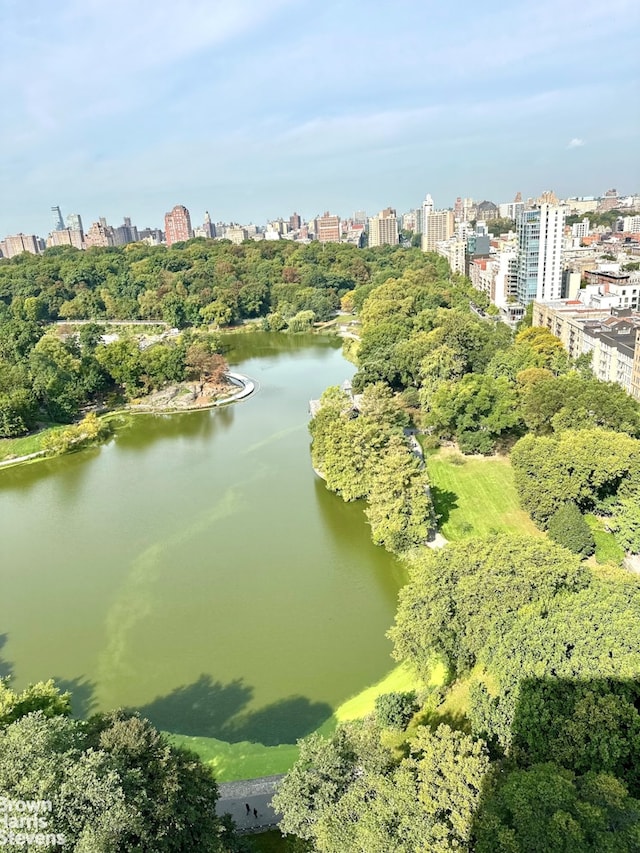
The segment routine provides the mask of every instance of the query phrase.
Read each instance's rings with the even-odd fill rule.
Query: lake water
[[[371,544],[361,504],[344,504],[314,476],[309,457],[308,402],[330,384],[339,384],[354,372],[335,339],[258,333],[226,336],[229,363],[258,382],[259,390],[246,401],[216,410],[168,416],[142,415],[105,446],[0,473],[0,674],[12,673],[17,687],[52,676],[74,692],[75,711],[82,713],[122,706],[139,709],[164,730],[234,741],[249,739],[268,744],[290,743],[320,725],[340,702],[382,677],[392,666],[385,632],[393,620],[402,570],[390,555]]]

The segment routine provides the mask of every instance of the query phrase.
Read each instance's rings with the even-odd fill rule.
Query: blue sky
[[[276,0],[1,0],[0,43],[0,235],[21,231],[47,234],[51,205],[60,204],[63,213],[80,212],[86,227],[101,214],[117,225],[128,214],[139,227],[162,224],[164,212],[177,203],[185,204],[198,224],[207,208],[214,220],[260,222],[297,211],[308,218],[327,209],[346,215],[361,207],[372,213],[391,204],[401,212],[417,205],[429,191],[438,207],[452,206],[457,195],[506,202],[520,189],[525,197],[551,188],[561,195],[640,191],[640,137],[638,33],[639,0],[581,0],[494,0],[490,3],[413,0],[306,3]]]

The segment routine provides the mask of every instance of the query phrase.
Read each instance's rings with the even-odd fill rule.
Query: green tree
[[[371,531],[373,541],[394,553],[400,553],[424,543],[428,537],[433,510],[428,489],[428,478],[420,462],[411,452],[403,436],[394,434],[390,436],[387,446],[382,454],[373,462],[368,491],[368,502],[365,512]]]
[[[592,532],[583,516],[574,502],[568,502],[560,507],[550,518],[548,530],[550,538],[560,545],[564,546],[573,553],[585,557],[595,553],[595,542]]]
[[[621,498],[632,497],[637,493],[640,482],[640,441],[623,434],[601,429],[568,430],[549,437],[524,436],[514,447],[511,456],[520,502],[539,526],[546,528],[552,515],[565,503],[572,501],[584,512],[591,510],[601,501],[615,494]]]
[[[415,691],[395,692],[377,696],[375,702],[375,714],[377,722],[384,727],[404,729],[418,708],[417,699]]]
[[[514,770],[502,778],[483,806],[475,828],[476,842],[474,846],[476,853],[581,853],[630,853],[640,848],[640,803],[630,797],[623,783],[608,774],[591,774],[576,778],[572,773],[553,764],[541,764],[526,770]]]
[[[539,538],[502,535],[489,540],[472,539],[450,544],[439,551],[419,555],[410,568],[410,582],[401,590],[395,624],[389,633],[394,645],[394,657],[399,660],[409,660],[424,677],[428,677],[436,658],[442,659],[453,674],[462,675],[471,669],[493,633],[505,633],[517,618],[521,608],[531,602],[542,601],[549,602],[563,591],[580,589],[588,583],[589,575],[576,558],[563,548]]]
[[[640,504],[636,497],[620,499],[614,507],[614,515],[608,525],[613,532],[620,545],[627,551],[633,554],[640,554]]]

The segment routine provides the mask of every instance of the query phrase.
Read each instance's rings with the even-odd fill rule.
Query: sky
[[[45,235],[51,228],[50,206],[81,215],[86,228],[101,215],[116,226],[127,215],[140,227],[162,227],[164,213],[178,203],[188,206],[194,226],[209,212],[213,221],[264,222],[296,211],[308,218],[327,210],[347,217],[360,208],[372,215],[388,205],[404,213],[430,193],[437,208],[452,207],[457,196],[502,202],[552,189],[559,195],[600,195],[613,186],[621,193],[640,192],[639,0],[583,0],[569,4],[556,0],[457,0],[371,0],[367,3],[271,0],[0,0],[0,236],[21,232]]]

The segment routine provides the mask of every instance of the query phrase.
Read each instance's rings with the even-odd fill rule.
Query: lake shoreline
[[[249,377],[234,371],[229,371],[226,375],[232,384],[241,389],[223,399],[214,399],[201,405],[190,407],[183,407],[132,405],[102,412],[98,416],[100,420],[108,421],[119,416],[136,415],[164,415],[185,414],[204,411],[238,402],[247,398],[257,390],[257,383]],[[0,469],[51,459],[104,443],[114,433],[110,433],[102,439],[74,446],[62,453],[54,454],[42,450],[12,458],[0,460]],[[31,434],[33,438],[45,435],[52,430],[57,430],[65,428],[57,426]]]

